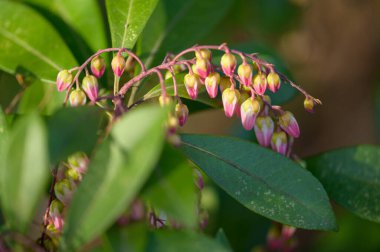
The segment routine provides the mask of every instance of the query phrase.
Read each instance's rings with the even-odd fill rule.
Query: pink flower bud
[[[234,73],[236,66],[236,58],[233,54],[229,53],[225,53],[222,57],[221,60],[221,64],[223,72],[228,76],[231,77]]]
[[[188,107],[184,104],[182,103],[178,103],[175,107],[175,113],[178,119],[178,122],[180,126],[183,126],[186,122],[188,118],[189,112]]]
[[[82,84],[82,88],[85,92],[89,98],[92,102],[96,102],[96,100],[98,96],[98,82],[94,75],[88,75],[83,78]]]
[[[282,238],[286,240],[290,239],[294,234],[296,232],[296,228],[291,226],[283,225],[281,232]]]
[[[286,133],[280,130],[281,131],[274,132],[271,139],[271,146],[273,150],[283,155],[286,155],[288,142],[287,141],[287,137]]]
[[[242,104],[240,108],[241,119],[243,127],[247,130],[251,130],[254,126],[255,121],[257,116],[260,111],[260,103],[256,100],[251,98],[247,98]]]
[[[225,114],[228,117],[232,117],[235,112],[238,105],[240,94],[236,89],[230,88],[228,88],[224,90],[222,96],[223,103]]]
[[[252,66],[246,63],[242,63],[238,68],[238,74],[240,79],[245,86],[250,86],[252,82]]]
[[[64,208],[64,205],[59,201],[55,199],[51,202],[49,210],[49,216],[53,225],[54,225],[55,229],[59,231],[62,231],[64,222],[63,212]]]
[[[91,70],[95,77],[99,78],[102,77],[105,71],[105,63],[104,59],[100,56],[95,56],[91,61]]]
[[[82,180],[82,176],[77,170],[70,168],[68,168],[65,172],[65,178],[69,179],[71,181],[76,183],[81,181]]]
[[[177,117],[173,116],[174,115],[169,115],[169,117],[166,123],[166,127],[167,127],[169,133],[172,134],[176,133],[178,126],[179,123]]]
[[[67,179],[63,179],[55,184],[54,189],[55,194],[58,199],[66,206],[70,204],[75,188],[76,187],[74,183]]]
[[[125,62],[124,57],[123,57],[120,55],[116,55],[112,60],[111,64],[114,74],[118,77],[120,77],[123,73],[125,69]]]
[[[58,91],[63,91],[69,87],[72,82],[73,78],[72,74],[67,70],[63,70],[58,73],[56,81]]]
[[[311,113],[315,112],[314,111],[315,104],[313,99],[309,97],[307,97],[306,99],[305,97],[304,103],[304,107],[307,112]]]
[[[78,152],[74,154],[69,156],[68,159],[68,163],[69,167],[77,171],[81,174],[84,174],[87,170],[89,164],[89,160],[86,154],[82,152]]]
[[[263,95],[265,92],[267,85],[267,80],[265,74],[261,73],[258,73],[258,74],[254,76],[253,81],[253,85],[254,89],[259,95]]]
[[[195,67],[196,65],[197,74],[203,79],[204,79],[208,76],[211,71],[211,63],[206,59],[197,59],[196,62]]]
[[[258,141],[261,146],[267,147],[270,145],[272,136],[274,131],[274,123],[271,117],[269,116],[260,116],[256,118],[256,121],[254,127],[255,134]]]
[[[200,83],[199,76],[193,73],[188,73],[190,74],[186,74],[184,78],[184,83],[187,91],[191,99],[196,99],[198,94],[198,86]]]
[[[86,104],[86,95],[82,90],[78,89],[71,91],[69,98],[70,105],[73,107],[82,106]]]
[[[279,75],[277,73],[273,72],[272,72],[267,76],[267,81],[268,87],[274,94],[280,87],[281,81]]]
[[[250,95],[247,91],[244,90],[244,87],[241,91],[240,89],[240,95],[238,103],[238,106],[236,106],[236,110],[235,112],[238,118],[239,117],[240,119],[241,115],[241,106],[247,99],[251,97],[251,93]]]
[[[206,89],[208,93],[211,98],[215,98],[217,96],[218,92],[218,85],[220,82],[220,74],[216,72],[212,72],[214,73],[210,73],[205,80],[205,83]]]
[[[223,93],[225,89],[230,88],[232,84],[230,78],[231,77],[223,76],[220,79],[220,89],[221,93]]]
[[[212,55],[211,51],[207,49],[202,49],[200,50],[195,52],[196,58],[199,59],[205,59],[209,61],[211,61]]]
[[[291,112],[287,111],[285,111],[279,118],[279,124],[282,129],[288,134],[293,137],[298,138],[300,134],[300,130],[297,122],[294,116]]]

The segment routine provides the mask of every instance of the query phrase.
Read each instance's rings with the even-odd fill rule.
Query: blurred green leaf
[[[198,96],[196,100],[193,100],[202,103],[208,106],[209,107],[217,108],[222,106],[222,103],[220,99],[216,98],[217,99],[212,99],[209,97],[205,88],[202,84],[198,89]],[[183,82],[184,82],[184,77],[186,73],[180,73],[175,75],[175,76],[177,83],[178,96],[187,99],[191,99],[188,94],[186,90],[186,88]],[[147,93],[146,93],[142,99],[146,100],[149,99],[153,98],[158,97],[161,95],[161,85],[159,84],[152,89]],[[173,96],[174,96],[174,88],[172,78],[170,78],[165,80],[165,84],[168,95]]]
[[[321,184],[307,171],[286,157],[252,143],[233,138],[202,135],[182,135],[182,151],[224,190],[246,207],[253,211],[278,222],[305,229],[328,230],[336,230],[335,218],[326,194]]]
[[[56,111],[58,108],[62,107],[65,95],[65,92],[58,92],[56,85],[42,82],[37,80],[26,88],[20,100],[17,108],[17,112],[21,114],[27,113],[31,111],[38,110],[42,114],[49,115]]]
[[[225,233],[222,228],[220,228],[217,233],[215,239],[222,245],[224,246],[222,247],[228,248],[231,252],[232,250],[232,249],[227,237]]]
[[[113,47],[125,47],[130,49],[133,48],[140,34],[143,30],[145,26],[157,4],[158,0],[146,0],[142,1],[138,0],[106,0],[107,11],[112,39],[112,43]]]
[[[0,167],[1,171],[2,189],[1,199],[5,218],[10,228],[22,232],[26,232],[31,223],[37,208],[37,204],[43,195],[49,174],[48,163],[47,138],[46,130],[42,120],[35,112],[19,119],[15,124],[12,129],[9,136],[9,141],[5,150],[5,165]]]
[[[380,140],[380,81],[377,85],[375,92],[374,109],[374,119],[376,128],[376,132],[378,143]]]
[[[7,108],[15,96],[21,91],[21,87],[14,76],[7,73],[3,71],[0,71],[0,104],[4,109]]]
[[[167,145],[164,150],[160,160],[147,185],[142,194],[142,199],[155,209],[163,211],[169,218],[169,222],[173,220],[188,227],[197,227],[197,198],[193,175],[193,168],[188,160],[183,155],[181,152]]]
[[[75,0],[48,0],[22,0],[47,19],[53,26],[67,44],[79,61],[83,61],[92,53],[96,51],[107,47],[107,39],[105,31],[105,27],[98,2],[97,0],[83,0],[79,1]]]
[[[65,160],[66,157],[78,151],[83,151],[89,156],[97,143],[98,136],[97,132],[100,127],[100,123],[103,115],[102,110],[96,107],[92,106],[90,107],[77,107],[73,108],[69,107],[63,108],[58,111],[49,118],[48,119],[49,147],[50,161],[53,164],[61,160]]]
[[[4,191],[2,175],[3,177],[2,172],[5,168],[5,158],[6,156],[5,149],[8,144],[8,140],[9,136],[8,127],[5,114],[4,113],[1,107],[0,108],[0,198],[1,200],[1,195]],[[2,203],[0,199],[0,207]],[[1,217],[1,212],[0,214],[0,219]]]
[[[307,159],[307,166],[317,178],[321,181],[332,200],[360,217],[373,221],[380,222],[380,148],[375,146],[363,145],[351,147],[327,152],[317,156]]]
[[[66,250],[75,250],[95,238],[107,229],[112,223],[126,208],[140,189],[150,174],[160,154],[164,136],[163,126],[166,119],[168,111],[156,106],[145,106],[131,111],[119,120],[112,129],[110,137],[100,145],[90,163],[88,172],[79,186],[74,196],[66,219],[62,246]]]
[[[176,252],[180,251],[185,252],[190,252],[194,251],[199,252],[203,252],[218,251],[216,252],[230,251],[229,249],[224,247],[216,241],[202,234],[191,231],[177,230],[161,230],[149,231],[145,225],[134,225],[127,228],[114,228],[110,230],[107,235],[108,237],[108,241],[112,247],[111,251],[128,251],[141,252],[145,251],[154,252]]]
[[[0,17],[0,68],[5,71],[12,74],[18,73],[25,75],[32,73],[39,79],[45,82],[51,82],[55,81],[58,71],[64,68],[69,68],[75,66],[76,62],[70,51],[67,47],[64,42],[52,26],[41,16],[34,10],[19,3],[1,0]]]
[[[162,61],[167,52],[175,52],[181,49],[184,49],[195,44],[211,30],[227,12],[232,2],[231,0],[190,0],[186,1],[168,0],[164,0],[159,2],[156,8],[146,26],[142,35],[141,46],[140,50],[142,56],[146,56],[145,62],[147,66],[151,66]]]

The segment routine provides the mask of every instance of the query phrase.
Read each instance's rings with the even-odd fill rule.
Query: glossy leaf
[[[231,4],[232,0],[190,0],[186,1],[168,0],[160,1],[146,26],[142,35],[141,48],[141,55],[147,56],[145,62],[147,66],[151,66],[162,61],[167,52],[176,52],[198,43],[218,22],[225,15]]]
[[[361,145],[353,147],[347,148],[327,152],[317,156],[307,159],[307,166],[325,187],[331,199],[348,210],[361,217],[373,221],[380,222],[380,147],[365,145]]]
[[[9,141],[5,150],[5,165],[0,168],[2,170],[0,179],[2,180],[1,197],[2,205],[6,221],[9,227],[20,232],[25,232],[30,225],[37,209],[37,204],[43,195],[49,175],[48,163],[47,140],[46,130],[42,120],[37,114],[34,113],[27,116],[20,118],[15,124],[9,135]]]
[[[62,39],[50,24],[34,10],[19,3],[8,1],[1,1],[0,16],[0,69],[12,74],[19,73],[25,75],[25,73],[33,73],[37,78],[47,82],[54,82],[56,78],[57,74],[60,69],[72,67],[76,65],[76,61]]]
[[[107,47],[107,40],[104,23],[99,6],[98,0],[82,0],[79,2],[76,0],[48,0],[22,0],[46,18],[56,29],[75,55],[77,59],[83,61],[93,52]]]
[[[200,233],[182,230],[161,230],[151,231],[142,225],[133,225],[127,228],[114,228],[110,230],[107,235],[108,238],[108,242],[112,248],[111,251],[130,251],[141,252],[145,251],[156,252],[171,252],[186,251],[209,252],[211,251],[226,252],[230,250],[214,240]]]
[[[155,106],[145,106],[129,112],[114,125],[110,137],[102,143],[91,160],[88,171],[78,188],[70,207],[66,220],[62,247],[66,250],[75,250],[96,237],[106,230],[126,208],[140,189],[150,174],[157,160],[158,160],[163,142],[164,133],[163,126],[167,116],[168,110]]]
[[[133,48],[140,34],[143,30],[148,20],[151,15],[157,4],[158,0],[146,0],[142,1],[138,0],[106,0],[106,4],[112,40],[113,47],[120,47]]]
[[[48,119],[49,147],[50,161],[53,165],[60,160],[65,160],[67,156],[79,151],[85,152],[90,155],[97,142],[98,136],[98,131],[103,113],[98,107],[78,107],[74,108],[66,107],[68,108],[63,108],[58,111]]]
[[[169,146],[166,146],[161,156],[161,158],[148,183],[142,194],[142,199],[155,209],[161,211],[167,215],[169,222],[172,220],[188,227],[196,227],[197,223],[197,196],[194,182],[193,169],[191,165],[181,152]]]
[[[218,185],[239,202],[249,209],[266,217],[279,222],[304,229],[331,230],[336,229],[335,218],[326,194],[321,184],[307,171],[292,161],[276,153],[252,143],[233,138],[202,135],[183,135],[181,148],[186,155],[206,173]]]

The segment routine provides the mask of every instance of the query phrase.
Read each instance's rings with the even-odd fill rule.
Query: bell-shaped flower
[[[272,72],[268,74],[267,78],[267,82],[269,90],[270,90],[274,93],[277,92],[280,87],[281,83],[281,82],[280,78],[278,74],[274,72]]]
[[[105,60],[100,56],[95,56],[91,61],[91,71],[95,77],[99,78],[102,77],[105,71]]]
[[[274,131],[274,123],[271,117],[269,116],[258,116],[255,123],[254,128],[255,134],[258,141],[261,146],[267,147],[270,145],[272,136]]]
[[[177,103],[175,107],[175,113],[177,117],[179,125],[182,126],[185,124],[188,118],[189,112],[188,108],[185,104],[181,103]]]
[[[111,66],[113,71],[116,76],[119,77],[122,75],[125,69],[125,59],[121,55],[117,55],[112,59]]]
[[[217,96],[218,92],[218,86],[220,82],[220,74],[216,72],[213,72],[208,75],[205,80],[205,84],[207,92],[211,98],[215,98]]]
[[[72,74],[67,70],[63,70],[59,72],[57,76],[56,83],[58,91],[63,91],[69,87],[72,82],[73,78]]]
[[[249,64],[244,62],[244,63],[239,66],[238,69],[238,75],[242,83],[247,87],[251,85],[252,81],[252,66]]]
[[[286,155],[287,151],[288,142],[286,133],[284,131],[280,130],[273,133],[271,140],[271,146],[273,150],[283,155]]]
[[[191,99],[196,99],[198,94],[198,86],[200,85],[200,81],[199,76],[193,73],[189,73],[185,75],[184,79],[184,83],[187,91]]]
[[[279,124],[280,126],[286,133],[295,138],[298,138],[300,134],[300,131],[299,126],[294,116],[291,112],[287,111],[284,112],[284,113],[280,115],[279,120]]]
[[[236,89],[232,88],[228,88],[223,91],[222,98],[225,114],[228,117],[232,117],[235,112],[238,105],[240,94]]]
[[[255,121],[257,116],[260,111],[260,103],[256,100],[250,97],[243,102],[240,107],[240,111],[241,119],[243,127],[247,130],[251,130],[254,126]]]
[[[86,95],[82,90],[78,89],[71,91],[69,98],[70,105],[73,107],[82,106],[86,104]]]
[[[92,102],[96,102],[96,100],[98,96],[98,82],[95,76],[91,75],[88,75],[84,77],[82,81],[82,88],[85,92],[89,98]]]
[[[253,87],[256,92],[260,95],[263,95],[265,93],[267,85],[267,80],[266,75],[262,73],[259,73],[255,75],[253,79]]]
[[[221,59],[221,63],[222,69],[224,73],[225,74],[230,77],[233,76],[236,66],[236,58],[233,54],[229,53],[225,53],[222,57]]]

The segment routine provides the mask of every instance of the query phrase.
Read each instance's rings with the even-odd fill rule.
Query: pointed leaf
[[[307,171],[292,161],[281,155],[252,143],[233,138],[202,135],[182,135],[182,151],[226,192],[250,210],[276,221],[293,226],[306,229],[327,230],[336,230],[335,218],[326,194],[321,184]]]
[[[37,209],[37,204],[43,195],[49,174],[46,130],[42,120],[37,114],[34,113],[21,118],[17,121],[10,133],[8,145],[5,151],[5,166],[1,168],[2,192],[2,205],[6,221],[11,228],[24,233],[30,225],[35,213]]]
[[[107,12],[109,21],[113,47],[133,48],[140,34],[143,30],[148,20],[156,6],[158,0],[146,0],[142,1],[138,0],[106,0]]]
[[[164,134],[163,126],[166,119],[168,111],[156,106],[145,106],[129,112],[116,123],[113,128],[109,139],[103,142],[90,162],[88,172],[79,186],[71,204],[65,224],[63,250],[76,250],[84,244],[90,241],[107,229],[126,208],[132,200],[150,174],[159,156],[162,147]]]
[[[332,199],[338,204],[362,218],[377,222],[380,222],[380,148],[376,146],[364,145],[351,147],[327,152],[307,159],[307,166],[321,182]]]
[[[64,68],[70,68],[76,65],[76,61],[62,39],[50,24],[34,10],[19,3],[8,1],[1,1],[0,16],[0,68],[7,72],[12,74],[19,73],[23,74],[31,73],[45,82],[55,82],[58,71]]]

